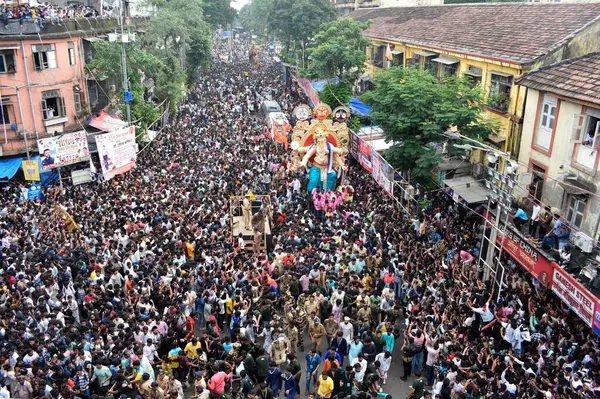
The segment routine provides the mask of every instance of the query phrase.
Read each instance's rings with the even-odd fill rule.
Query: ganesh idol
[[[311,193],[315,188],[320,191],[330,191],[334,190],[338,177],[346,170],[345,159],[348,152],[348,140],[349,134],[345,121],[333,121],[327,117],[331,114],[330,108],[324,104],[320,104],[314,111],[315,118],[309,122],[305,120],[299,120],[295,127],[292,137],[292,145],[298,165],[307,169],[308,173],[308,181],[307,190]]]

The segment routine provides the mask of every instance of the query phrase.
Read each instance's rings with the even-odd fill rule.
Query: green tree
[[[433,144],[440,144],[445,140],[441,134],[451,127],[456,127],[461,134],[477,139],[485,137],[494,131],[496,127],[482,118],[483,92],[466,78],[448,78],[440,82],[428,72],[410,68],[391,68],[376,74],[375,79],[375,88],[363,96],[364,100],[373,107],[372,119],[384,129],[387,140],[393,142],[393,146],[384,153],[384,157],[396,168],[409,173],[412,179],[425,183],[431,180],[432,169],[439,164],[441,157]]]
[[[336,12],[329,0],[273,0],[273,4],[269,11],[268,18],[268,29],[284,42],[284,49],[297,49],[297,44],[299,47],[299,51],[302,56],[302,60],[305,62],[308,55],[305,50],[310,40],[323,24],[330,23],[336,19]]]
[[[162,84],[178,85],[182,83],[171,81],[164,76],[171,73],[166,65],[157,57],[151,53],[142,49],[139,43],[128,43],[127,48],[127,70],[133,99],[130,104],[132,121],[137,121],[143,131],[160,116],[160,110],[151,102],[145,100],[145,90],[141,80],[151,79]],[[96,74],[111,77],[117,81],[121,80],[122,73],[121,64],[121,45],[117,43],[111,43],[103,41],[94,42],[95,57],[85,66]],[[122,117],[126,116],[125,105],[122,87],[117,98]],[[176,99],[168,97],[174,88],[161,87],[162,93],[165,97],[159,97],[159,101],[166,100],[171,101]]]
[[[334,83],[330,83],[325,85],[322,91],[319,96],[320,101],[327,104],[333,109],[341,105],[347,105],[352,97],[352,90],[350,85],[343,83],[336,84]]]
[[[213,27],[217,27],[220,25],[225,29],[227,24],[233,23],[233,22],[237,15],[237,11],[231,6],[231,0],[205,0],[203,6],[205,20],[209,22]]]
[[[332,23],[323,25],[315,35],[311,45],[307,50],[311,57],[311,61],[306,74],[309,78],[331,78],[336,77],[346,84],[351,85],[364,73],[366,58],[365,49],[371,42],[361,34],[364,29],[368,28],[369,23],[363,23],[350,18],[343,18]]]
[[[273,5],[274,1],[272,0],[253,0],[242,7],[238,14],[238,19],[243,27],[250,30],[259,36],[264,37],[267,33],[268,16]]]
[[[143,46],[162,58],[174,57],[180,59],[185,55],[187,76],[191,79],[197,77],[197,69],[210,61],[211,33],[211,27],[205,20],[203,16],[203,3],[199,0],[151,0],[150,4],[154,5],[157,10],[156,14],[149,21],[146,33],[143,38]]]

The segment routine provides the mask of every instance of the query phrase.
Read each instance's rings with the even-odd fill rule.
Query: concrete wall
[[[4,136],[4,127],[7,128],[5,140],[2,145],[3,155],[20,153],[24,152],[25,144],[21,139],[27,131],[30,140],[46,135],[60,132],[69,127],[78,125],[75,109],[74,86],[79,86],[81,90],[82,107],[87,103],[86,89],[81,41],[80,37],[76,36],[72,38],[46,39],[41,43],[45,45],[55,44],[56,68],[35,71],[32,49],[32,45],[40,45],[40,39],[36,37],[28,38],[22,41],[3,41],[2,46],[8,46],[13,45],[18,48],[13,50],[16,71],[12,73],[0,74],[1,97],[10,99],[9,119],[0,129],[0,136]],[[52,126],[45,126],[42,113],[42,91],[57,90],[65,101],[66,121]],[[75,55],[75,65],[70,65],[69,58],[69,42],[73,43]],[[29,142],[30,149],[36,147],[35,143]],[[16,132],[10,128],[14,123],[17,128]],[[23,60],[23,49],[25,56]]]

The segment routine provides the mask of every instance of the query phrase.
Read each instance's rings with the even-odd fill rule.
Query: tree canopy
[[[483,93],[480,88],[474,87],[468,78],[447,78],[440,82],[428,72],[410,68],[389,68],[375,75],[375,88],[363,95],[364,100],[373,107],[372,119],[384,129],[387,140],[393,142],[392,147],[385,152],[384,156],[392,166],[403,171],[410,171],[411,178],[424,182],[430,181],[433,168],[439,164],[441,156],[436,149],[445,140],[441,134],[453,126],[463,135],[477,139],[483,138],[493,132],[495,126],[482,118]]]
[[[272,7],[273,7],[274,0],[252,0],[251,2],[243,6],[239,12],[238,17],[241,24],[244,28],[249,29],[259,36],[266,36],[267,30],[268,16]]]
[[[205,20],[215,27],[221,26],[225,29],[227,24],[233,23],[237,15],[237,11],[231,6],[231,0],[204,0],[203,7],[204,13],[203,13]]]
[[[317,32],[307,50],[311,57],[311,61],[306,74],[309,78],[339,78],[341,82],[352,85],[360,76],[364,72],[366,59],[365,49],[371,42],[362,35],[362,31],[368,27],[370,23],[362,23],[351,18],[344,18],[321,26],[321,30]]]
[[[277,35],[283,42],[287,48],[292,48],[295,43],[299,43],[301,48],[305,48],[308,42],[320,28],[322,24],[329,23],[335,20],[336,16],[335,10],[328,0],[273,0],[272,5],[269,11],[267,23],[269,31]]]

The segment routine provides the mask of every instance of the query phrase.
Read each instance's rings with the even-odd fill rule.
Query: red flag
[[[393,56],[389,43],[388,43],[385,56],[388,61],[391,61],[393,58]]]

